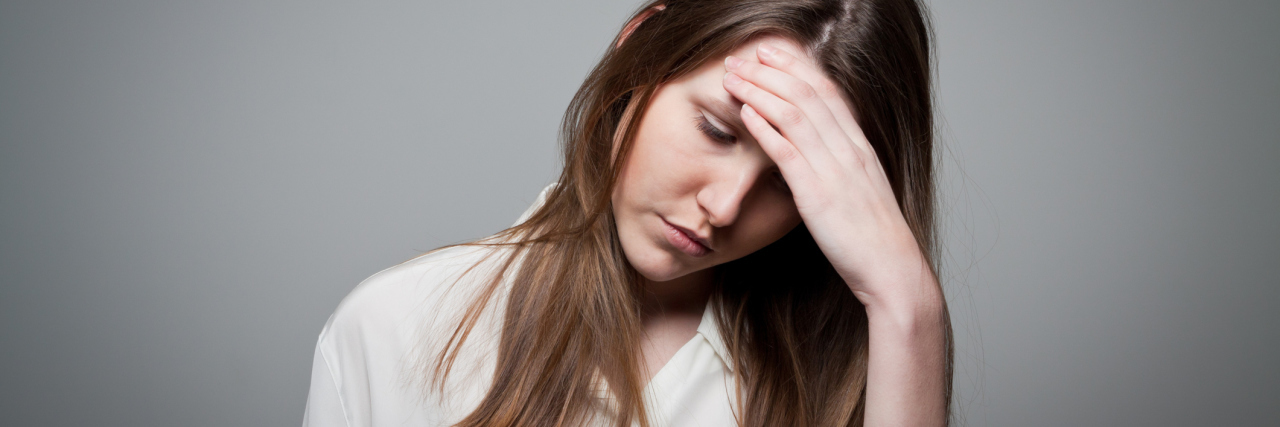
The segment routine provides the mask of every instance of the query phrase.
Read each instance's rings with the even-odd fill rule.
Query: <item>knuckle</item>
[[[780,109],[779,116],[780,121],[785,125],[797,125],[804,121],[804,115],[799,109],[793,106],[787,106]]]
[[[777,163],[788,163],[794,160],[799,157],[799,152],[793,147],[789,145],[785,145],[778,149],[777,158]]]
[[[853,150],[851,157],[853,166],[857,168],[861,169],[866,167],[864,154],[858,152],[858,150]]]
[[[817,93],[813,87],[807,83],[802,81],[796,81],[790,85],[790,91],[797,99],[806,100],[817,97]]]
[[[835,85],[831,80],[824,79],[816,84],[815,90],[820,97],[828,99],[836,99],[841,96],[839,87]]]

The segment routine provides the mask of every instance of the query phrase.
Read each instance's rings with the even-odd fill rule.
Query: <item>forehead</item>
[[[737,104],[741,103],[733,99],[724,89],[722,83],[726,70],[724,64],[725,57],[731,55],[752,62],[759,62],[757,55],[757,47],[762,44],[769,44],[799,59],[810,67],[817,68],[816,61],[798,44],[786,37],[769,34],[754,37],[734,48],[726,54],[710,58],[696,70],[671,82],[674,85],[683,86],[688,90],[695,91],[707,96],[713,96]]]

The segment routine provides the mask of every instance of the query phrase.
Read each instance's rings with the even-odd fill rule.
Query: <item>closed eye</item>
[[[730,144],[736,142],[736,137],[722,130],[710,122],[705,113],[702,113],[696,119],[696,125],[699,130],[707,136],[712,139],[722,143]]]

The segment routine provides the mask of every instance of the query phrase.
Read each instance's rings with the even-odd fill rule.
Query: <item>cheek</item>
[[[800,224],[801,220],[798,212],[789,199],[784,199],[778,196],[773,196],[770,201],[760,201],[760,206],[754,208],[748,217],[742,218],[743,244],[753,252],[778,240]]]
[[[697,171],[704,169],[706,160],[696,151],[697,147],[691,146],[690,135],[684,134],[670,126],[642,126],[621,172],[619,186],[625,194],[621,195],[621,199],[638,203],[658,204],[670,202],[672,198],[684,193],[699,182]],[[615,194],[615,200],[620,197]]]
[[[661,210],[670,196],[670,178],[666,169],[662,167],[661,147],[656,147],[652,142],[638,136],[619,172],[619,178],[612,192],[613,212],[620,232],[624,238],[633,238],[647,233],[643,230],[652,213]]]

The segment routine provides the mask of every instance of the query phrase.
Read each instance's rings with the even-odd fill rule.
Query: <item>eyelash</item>
[[[697,122],[698,129],[707,136],[712,139],[722,143],[730,144],[736,141],[736,137],[722,131],[710,123],[705,115],[699,115]]]
[[[720,130],[709,122],[705,115],[700,115],[697,119],[697,128],[708,137],[718,142],[726,144],[731,144],[736,141],[736,137]],[[775,181],[780,188],[788,194],[790,194],[790,189],[784,178],[779,171],[774,171],[774,175]]]

